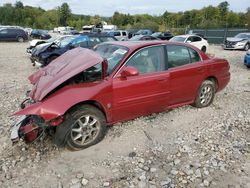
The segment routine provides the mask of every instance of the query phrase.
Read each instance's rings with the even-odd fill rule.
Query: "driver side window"
[[[138,69],[140,75],[141,74],[150,73],[163,71],[164,69],[164,51],[163,47],[159,46],[154,46],[156,47],[152,47],[144,49],[138,52],[128,61],[126,66],[132,66]]]

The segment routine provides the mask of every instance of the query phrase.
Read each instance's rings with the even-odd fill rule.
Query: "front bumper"
[[[31,64],[32,62],[33,66],[38,67],[38,68],[43,67],[43,62],[40,61],[39,58],[38,58],[34,56],[30,56]]]
[[[10,138],[11,136],[11,141],[14,143],[18,141],[20,137],[19,132],[19,130],[22,124],[28,117],[29,116],[23,115],[25,116],[21,116],[17,122],[11,127],[11,134]]]
[[[238,44],[232,45],[226,45],[224,44],[222,45],[223,49],[227,50],[228,48],[228,50],[232,49],[233,51],[233,49],[237,50],[241,50],[244,49],[244,45],[236,45]]]

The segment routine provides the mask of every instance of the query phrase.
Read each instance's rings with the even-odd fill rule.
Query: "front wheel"
[[[248,51],[250,47],[249,43],[247,43],[244,48],[245,51]]]
[[[198,108],[201,108],[209,106],[213,101],[215,93],[215,83],[209,80],[204,80],[206,81],[203,81],[200,87],[194,103],[193,105]]]
[[[19,42],[24,42],[24,38],[22,37],[18,37],[17,40]]]
[[[102,140],[104,138],[106,130],[106,121],[105,117],[101,111],[93,106],[89,105],[83,105],[79,107],[78,107],[70,113],[69,113],[67,118],[63,124],[65,125],[59,125],[58,129],[62,128],[67,129],[67,132],[65,140],[68,147],[72,150],[80,150],[96,144]]]

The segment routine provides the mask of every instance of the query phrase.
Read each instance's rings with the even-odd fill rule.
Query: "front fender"
[[[65,114],[69,109],[77,104],[88,101],[94,101],[98,103],[104,111],[108,120],[109,114],[108,110],[106,107],[110,101],[110,95],[103,95],[99,93],[112,93],[107,91],[111,88],[104,85],[100,86],[99,84],[78,84],[76,85],[69,85],[62,88],[55,92],[45,99],[40,102],[37,102],[29,106],[24,109],[17,112],[13,115],[37,115],[41,117],[46,121],[49,121]],[[85,86],[88,85],[88,87]]]

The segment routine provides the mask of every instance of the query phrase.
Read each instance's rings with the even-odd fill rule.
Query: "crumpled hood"
[[[43,52],[49,48],[53,43],[53,42],[49,43],[44,43],[36,46],[32,52],[32,55],[35,56],[36,56],[42,52]]]
[[[43,41],[39,39],[35,39],[29,42],[30,44],[30,46],[35,47],[37,43],[38,42]]]
[[[228,36],[227,41],[234,42],[238,42],[243,41],[248,39],[238,38],[233,37],[229,37]]]
[[[49,93],[57,87],[74,76],[87,69],[103,61],[103,58],[98,54],[91,50],[83,48],[78,47],[65,53],[57,58],[48,65],[33,74],[29,78],[30,82],[34,85],[30,95],[31,98],[36,101],[40,101]]]

